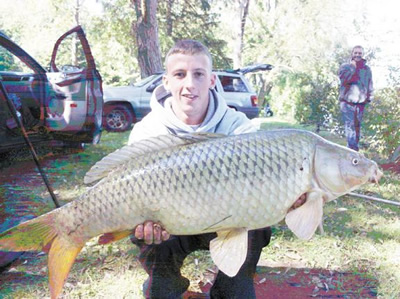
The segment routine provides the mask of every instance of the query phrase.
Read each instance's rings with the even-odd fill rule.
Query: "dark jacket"
[[[373,88],[372,73],[370,67],[366,65],[366,61],[367,60],[363,59],[357,63],[356,67],[350,63],[345,63],[341,65],[338,73],[340,81],[339,98],[340,101],[345,101],[351,103],[358,103],[363,104],[367,103],[371,101],[373,97]]]

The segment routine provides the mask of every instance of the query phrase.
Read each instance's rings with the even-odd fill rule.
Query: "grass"
[[[309,241],[302,241],[296,238],[282,222],[274,226],[271,244],[263,250],[260,260],[260,265],[273,268],[284,268],[321,269],[352,273],[377,279],[376,293],[378,298],[400,298],[400,208],[346,196],[337,200],[329,203],[324,208],[324,234],[318,233]],[[63,298],[142,298],[141,291],[142,284],[147,276],[137,261],[138,250],[126,239],[107,245],[98,245],[94,238],[85,246],[73,267],[64,289]],[[67,162],[58,165],[66,170],[60,174],[54,186],[60,198],[67,202],[83,192],[85,188],[82,183],[82,177],[92,164],[106,154],[123,145],[127,140],[129,132],[124,133],[104,133],[101,144],[87,147],[85,151],[69,156]],[[46,255],[27,254],[0,278],[0,298],[48,298]],[[183,275],[191,279],[191,290],[198,290],[198,281],[207,281],[208,269],[216,271],[208,252],[195,252],[187,258],[182,269]],[[380,187],[369,186],[363,187],[359,192],[397,201],[400,193],[400,175],[386,172]],[[269,117],[261,125],[262,129],[296,128],[313,130],[296,124]],[[343,144],[343,140],[326,132],[321,132],[324,137]],[[342,283],[336,280],[335,287],[340,288]],[[9,276],[16,278],[8,281]]]

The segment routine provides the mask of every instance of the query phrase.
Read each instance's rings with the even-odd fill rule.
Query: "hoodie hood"
[[[222,97],[213,90],[209,90],[209,103],[206,116],[203,122],[196,126],[187,125],[176,117],[171,107],[172,96],[169,92],[165,90],[164,86],[160,85],[153,92],[150,102],[151,109],[157,116],[160,122],[176,134],[192,132],[210,132],[214,131],[212,128],[216,127],[221,121],[229,108],[228,107],[223,97]]]
[[[168,134],[183,135],[190,133],[214,133],[228,135],[233,135],[254,132],[258,130],[247,117],[242,113],[228,107],[223,97],[218,94],[215,90],[209,90],[209,96],[210,100],[205,118],[201,124],[193,126],[186,124],[176,117],[171,107],[172,96],[169,92],[165,90],[164,86],[160,84],[153,92],[150,102],[151,112],[147,115],[141,121],[134,125],[128,140],[128,144],[132,144],[135,142],[151,137]]]

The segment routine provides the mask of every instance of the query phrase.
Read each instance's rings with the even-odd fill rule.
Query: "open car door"
[[[44,124],[45,115],[42,108],[45,101],[45,86],[47,81],[46,74],[46,70],[32,58],[29,54],[16,44],[7,36],[0,31],[0,79],[4,86],[5,90],[14,103],[23,122],[27,130],[33,130]],[[11,119],[7,118],[6,126],[1,128],[10,130],[10,132],[16,128],[16,124]],[[7,109],[2,109],[5,114]],[[14,133],[18,136],[18,131]]]
[[[75,133],[72,141],[97,143],[100,139],[103,105],[103,93],[101,76],[97,69],[90,47],[83,30],[80,26],[76,26],[61,36],[57,41],[54,47],[50,64],[50,72],[47,73],[49,81],[55,91],[55,96],[49,98],[47,105],[47,125],[50,131],[57,132],[57,134],[68,134]],[[60,55],[66,53],[73,53],[70,55]]]

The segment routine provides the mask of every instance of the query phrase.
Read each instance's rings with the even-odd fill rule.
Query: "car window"
[[[160,76],[160,77],[154,80],[155,81],[151,83],[146,89],[147,92],[153,92],[154,89],[162,83],[162,76]]]
[[[0,71],[13,72],[34,73],[34,71],[19,58],[2,46],[0,44]]]
[[[224,91],[227,92],[249,92],[248,89],[243,81],[240,77],[236,77],[221,75],[218,76],[222,85]]]
[[[55,60],[55,64],[60,67],[61,71],[68,72],[72,72],[81,70],[87,68],[87,64],[86,57],[82,45],[79,41],[76,34],[71,34],[64,38],[60,44],[57,51],[57,55]]]
[[[139,81],[134,83],[134,86],[139,87],[141,87],[145,85],[149,82],[153,80],[154,78],[158,76],[159,75],[152,75],[150,76],[145,78]]]
[[[96,73],[96,65],[89,45],[83,30],[81,26],[78,25],[65,33],[57,40],[54,46],[50,63],[50,72],[59,72],[60,70],[66,73],[77,73],[85,70],[94,70]]]

